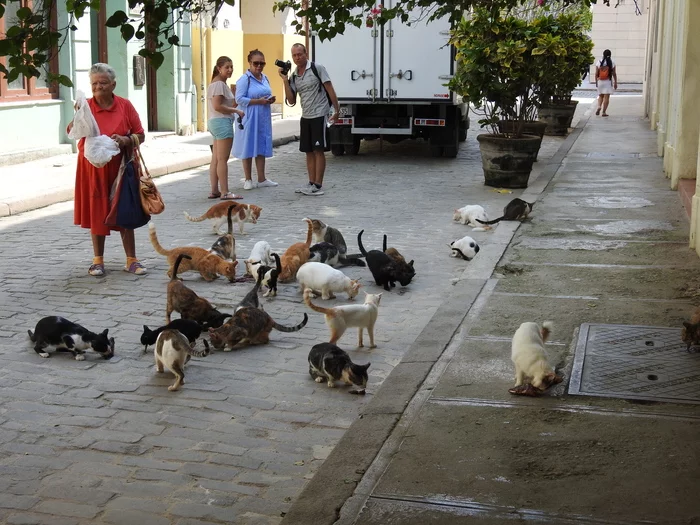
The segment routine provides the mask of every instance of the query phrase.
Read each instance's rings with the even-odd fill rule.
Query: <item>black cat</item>
[[[374,278],[375,282],[378,286],[383,286],[386,291],[390,291],[391,287],[395,286],[396,280],[403,286],[407,286],[411,281],[415,274],[413,267],[407,263],[401,263],[393,259],[381,250],[371,250],[367,253],[362,244],[361,237],[364,231],[363,229],[358,235],[358,245],[361,252],[365,257],[368,266]]]
[[[44,351],[48,346],[54,346],[58,352],[71,352],[75,359],[80,361],[85,360],[84,351],[89,348],[101,355],[103,359],[111,359],[114,355],[115,343],[114,338],[108,338],[108,328],[98,334],[91,331],[78,324],[57,316],[49,316],[41,319],[37,324],[34,331],[27,330],[31,341],[35,343],[34,349],[42,358],[50,358],[49,353]]]
[[[155,345],[158,335],[164,330],[169,329],[176,330],[186,337],[191,344],[200,336],[203,329],[199,323],[193,320],[183,319],[176,319],[171,322],[154,330],[150,330],[146,325],[142,325],[144,330],[139,342],[144,345],[144,352],[146,352],[149,345]]]

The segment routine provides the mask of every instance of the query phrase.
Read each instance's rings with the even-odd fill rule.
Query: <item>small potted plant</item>
[[[525,123],[537,108],[538,99],[533,89],[534,81],[538,76],[531,52],[536,47],[537,31],[530,21],[503,13],[497,9],[475,8],[470,17],[462,20],[452,31],[451,40],[456,49],[457,69],[449,84],[452,90],[468,99],[471,105],[483,113],[479,123],[490,132],[478,135],[486,186],[517,188],[526,188],[536,154],[541,144],[541,137],[525,134]],[[512,124],[498,129],[500,120],[511,120]]]

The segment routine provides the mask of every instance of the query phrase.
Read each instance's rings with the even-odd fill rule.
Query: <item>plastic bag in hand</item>
[[[100,135],[99,128],[87,102],[85,95],[81,90],[77,90],[75,106],[76,110],[73,122],[73,126],[68,135],[71,139],[78,139],[86,137],[95,137]]]
[[[119,154],[120,150],[118,146],[114,140],[106,135],[101,135],[94,137],[88,137],[85,139],[84,150],[84,156],[93,166],[100,168],[106,165],[115,155]]]

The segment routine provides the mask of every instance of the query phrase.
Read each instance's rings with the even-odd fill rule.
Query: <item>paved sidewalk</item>
[[[700,523],[700,505],[697,495],[700,419],[700,406],[567,395],[573,353],[581,323],[604,323],[666,327],[680,328],[700,296],[700,259],[687,245],[688,221],[676,192],[671,191],[656,152],[656,137],[642,117],[643,99],[639,96],[615,96],[606,119],[591,114],[590,104],[577,127],[521,197],[536,201],[532,219],[524,223],[502,223],[481,242],[482,250],[456,281],[436,313],[287,513],[282,525],[440,525],[526,523],[681,524]],[[555,328],[547,349],[550,360],[564,376],[564,382],[540,398],[516,397],[507,392],[514,382],[509,343],[520,322],[552,320]],[[700,387],[700,354],[693,355],[683,376]],[[481,263],[483,256],[500,259],[495,269]],[[665,380],[647,372],[640,372],[642,380]]]
[[[73,199],[77,158],[77,153],[56,156],[28,162],[0,167],[0,217],[12,215]],[[143,156],[151,174],[154,178],[209,164],[211,157],[210,145],[212,141],[211,135],[207,132],[188,136],[169,135],[161,138],[156,134],[147,136],[142,148]],[[276,147],[298,139],[299,127],[299,119],[273,120],[273,145]],[[231,180],[232,188],[237,185]]]

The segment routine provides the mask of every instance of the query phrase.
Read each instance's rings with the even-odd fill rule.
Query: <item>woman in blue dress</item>
[[[233,151],[235,157],[241,159],[245,176],[244,189],[249,190],[256,188],[277,186],[279,184],[265,178],[265,159],[272,156],[272,133],[271,106],[275,101],[268,79],[262,72],[266,62],[262,52],[256,49],[248,53],[249,70],[236,82],[236,101],[239,107],[246,114],[235,133]],[[258,180],[253,183],[252,176],[252,161],[254,157]]]

